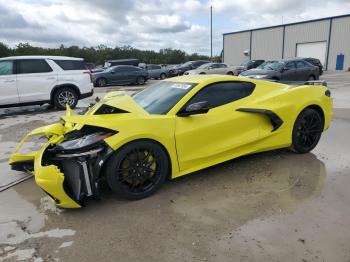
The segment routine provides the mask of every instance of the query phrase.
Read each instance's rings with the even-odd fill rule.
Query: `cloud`
[[[0,0],[0,41],[13,45],[19,42],[30,42],[34,44],[45,46],[58,46],[62,44],[68,45],[95,46],[102,44],[113,47],[117,45],[130,45],[137,48],[157,50],[168,47],[182,49],[188,52],[195,52],[203,54],[210,54],[209,6],[213,4],[214,18],[214,54],[220,54],[222,47],[222,33],[271,25],[280,24],[283,16],[284,22],[293,22],[326,16],[342,14],[343,10],[350,10],[350,4],[348,0],[319,0],[316,6],[314,1],[308,0],[301,1],[289,0],[185,0],[181,1],[167,0],[74,0],[20,0],[14,1]]]

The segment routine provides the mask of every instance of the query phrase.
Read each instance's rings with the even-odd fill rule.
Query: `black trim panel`
[[[283,123],[283,121],[277,114],[270,110],[264,109],[246,108],[240,108],[235,110],[241,112],[253,113],[257,113],[262,114],[268,117],[273,127],[274,128],[270,131],[272,132],[276,131]]]

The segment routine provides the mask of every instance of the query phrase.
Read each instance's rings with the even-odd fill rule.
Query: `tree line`
[[[62,45],[57,48],[48,48],[32,46],[28,43],[20,43],[13,48],[8,47],[6,44],[0,42],[0,57],[30,55],[42,55],[65,56],[77,57],[84,58],[85,61],[97,64],[103,64],[105,60],[117,59],[136,58],[140,60],[141,62],[149,64],[177,64],[193,60],[209,60],[209,56],[200,55],[196,53],[192,54],[188,54],[181,50],[169,48],[161,49],[157,52],[152,50],[142,50],[129,46],[115,47],[113,48],[102,45],[95,47],[66,46]]]

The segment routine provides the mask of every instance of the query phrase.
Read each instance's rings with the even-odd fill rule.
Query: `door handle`
[[[3,82],[8,83],[12,83],[16,81],[14,80],[6,80]]]
[[[49,77],[45,79],[49,80],[54,80],[56,78],[54,77]]]

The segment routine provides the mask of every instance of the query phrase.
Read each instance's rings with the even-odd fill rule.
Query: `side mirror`
[[[199,114],[204,114],[208,112],[210,108],[208,106],[208,101],[201,101],[203,102],[199,102],[188,105],[185,109],[180,111],[176,116],[185,117],[192,115]]]
[[[214,68],[211,66],[208,67],[209,71],[210,70]]]

